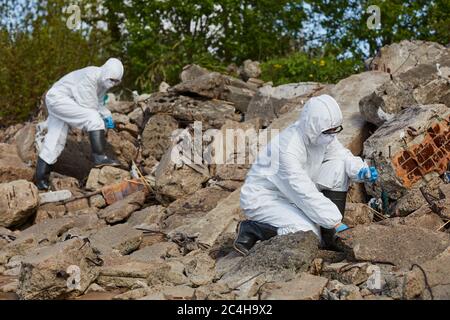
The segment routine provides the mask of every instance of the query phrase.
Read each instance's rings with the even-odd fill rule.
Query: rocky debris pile
[[[240,67],[230,66],[230,75],[213,72],[196,65],[186,66],[180,76],[181,82],[174,87],[162,82],[159,92],[135,96],[133,101],[118,101],[111,95],[108,104],[118,128],[108,131],[109,152],[119,158],[122,168],[92,168],[89,143],[86,134],[74,129],[70,132],[67,145],[50,178],[52,191],[69,190],[73,197],[56,202],[41,203],[39,193],[32,182],[39,138],[42,134],[38,120],[0,130],[0,292],[13,294],[20,299],[76,299],[92,296],[119,299],[329,299],[333,300],[376,299],[450,299],[448,272],[450,265],[450,191],[448,163],[450,149],[448,83],[448,49],[433,43],[404,41],[383,48],[370,64],[370,71],[350,76],[334,85],[308,82],[275,87],[258,79],[261,74],[260,63],[248,60]],[[381,172],[376,185],[351,185],[344,220],[352,228],[341,235],[339,242],[340,252],[320,250],[318,239],[310,232],[278,236],[258,244],[243,258],[232,249],[237,223],[245,218],[239,206],[240,188],[255,156],[252,148],[257,141],[262,146],[270,140],[271,134],[294,123],[308,97],[329,93],[340,103],[344,119],[344,129],[338,139],[356,155],[362,155]]]

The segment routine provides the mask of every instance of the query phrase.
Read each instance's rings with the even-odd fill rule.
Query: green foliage
[[[0,0],[0,125],[26,119],[33,111],[43,93],[57,80],[70,71],[90,65],[100,65],[108,56],[120,57],[125,65],[124,87],[131,91],[152,92],[163,80],[172,85],[179,82],[179,75],[184,65],[195,63],[214,71],[224,72],[230,63],[240,64],[247,59],[262,61],[263,79],[277,84],[304,81],[316,81],[333,83],[353,73],[361,71],[364,59],[375,54],[381,46],[406,39],[419,39],[439,42],[444,45],[450,43],[450,1],[446,0],[281,0],[277,1],[269,0],[131,0],[125,1],[99,0]],[[82,10],[82,27],[74,32],[68,29],[65,22],[69,15],[62,10],[71,4],[78,4]],[[365,12],[370,5],[378,5],[381,10],[381,29],[369,30],[367,23],[370,13]],[[107,26],[106,30],[97,27],[98,23]]]
[[[62,11],[66,1],[50,0],[43,4],[35,3],[34,9],[38,13],[35,17],[29,16],[18,25],[1,26],[0,31],[0,121],[2,125],[25,120],[34,112],[42,96],[51,85],[68,72],[90,65],[100,64],[102,60],[100,55],[102,44],[99,34],[91,30],[87,37],[86,29],[75,31],[69,30],[66,25],[66,16]]]
[[[126,3],[108,0],[105,5],[115,13],[111,27],[117,29],[114,25],[124,25],[127,32],[115,39],[122,45],[129,60],[129,69],[131,78],[136,80],[141,90],[149,91],[155,89],[162,80],[175,85],[179,80],[179,73],[186,64],[195,63],[206,67],[219,65],[222,69],[225,64],[233,62],[240,63],[246,59],[262,60],[289,52],[291,48],[291,43],[295,38],[304,15],[301,5],[302,1],[244,0],[228,0],[214,1],[210,0],[192,1],[185,0],[145,1],[131,0]]]
[[[364,66],[362,62],[354,59],[346,59],[341,61],[337,60],[335,56],[331,55],[322,57],[311,57],[305,53],[296,53],[289,56],[270,60],[266,62],[262,63],[263,80],[268,81],[273,81],[274,85],[311,81],[326,83],[335,83],[344,78],[363,70]]]
[[[308,39],[314,39],[322,44],[333,43],[334,47],[342,52],[351,53],[355,56],[366,57],[375,55],[380,47],[407,39],[412,39],[434,41],[445,45],[450,42],[450,1],[446,0],[335,0],[308,0],[312,8],[307,13],[312,17],[311,22],[315,26],[309,34]],[[381,16],[381,28],[370,30],[367,25],[367,21],[371,14],[366,12],[370,5],[376,5],[380,8]],[[315,31],[319,29],[325,32],[318,37]]]

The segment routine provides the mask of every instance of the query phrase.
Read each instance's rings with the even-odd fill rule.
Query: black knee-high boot
[[[237,233],[237,237],[234,243],[234,248],[243,255],[247,255],[250,249],[254,246],[256,242],[260,240],[262,241],[267,240],[277,235],[277,228],[268,224],[250,220],[246,220],[239,223]]]
[[[117,160],[109,158],[105,153],[106,145],[105,130],[98,130],[94,131],[89,131],[89,136],[92,150],[92,154],[95,167],[112,166],[118,166],[121,164]]]
[[[346,202],[347,192],[326,190],[321,191],[323,192],[324,196],[331,200],[338,208],[342,216],[344,217],[345,209]],[[336,233],[335,229],[328,229],[321,227],[322,241],[324,245],[324,249],[328,249],[332,250],[337,251],[338,249],[336,245],[335,238]]]
[[[50,171],[50,165],[45,162],[44,160],[39,157],[38,158],[36,166],[36,171],[35,175],[36,185],[39,190],[49,190],[49,182],[48,182]]]

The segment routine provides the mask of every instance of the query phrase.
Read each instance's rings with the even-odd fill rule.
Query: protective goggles
[[[324,134],[335,134],[339,133],[343,130],[343,126],[341,124],[340,126],[333,128],[331,128],[322,132]]]

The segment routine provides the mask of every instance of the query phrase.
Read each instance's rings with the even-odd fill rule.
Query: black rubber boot
[[[105,153],[106,141],[105,134],[105,130],[98,130],[94,131],[89,131],[89,136],[92,150],[92,154],[95,167],[99,168],[105,166],[120,166],[120,164],[117,160],[109,158]]]
[[[38,158],[36,166],[36,171],[35,175],[36,185],[39,190],[48,190],[50,189],[49,184],[49,180],[48,182],[50,171],[50,165],[45,162],[44,160],[39,157]]]
[[[243,255],[247,255],[250,249],[255,245],[257,241],[264,241],[269,239],[277,235],[277,228],[265,223],[258,222],[249,220],[246,220],[239,223],[237,230],[237,236],[234,242],[234,248]]]
[[[344,217],[345,209],[346,202],[347,192],[336,191],[326,190],[321,191],[324,195],[324,196],[331,200],[338,208],[342,216]],[[335,229],[328,229],[321,227],[322,240],[323,244],[323,249],[331,250],[336,251],[340,251],[336,244],[336,233]]]

